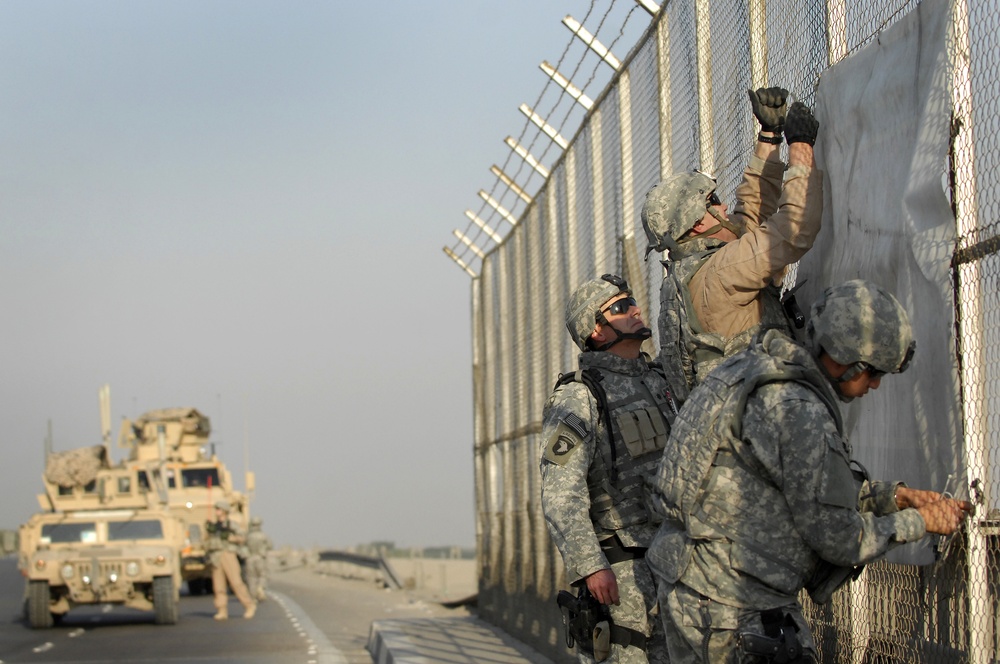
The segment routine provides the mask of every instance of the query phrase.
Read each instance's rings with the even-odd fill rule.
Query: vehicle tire
[[[50,609],[50,593],[48,581],[43,580],[29,581],[27,605],[27,616],[29,624],[33,629],[47,629],[52,627],[54,623],[53,615]]]
[[[176,624],[178,617],[178,600],[172,577],[166,576],[161,577],[155,577],[153,581],[153,601],[155,613],[155,624]]]

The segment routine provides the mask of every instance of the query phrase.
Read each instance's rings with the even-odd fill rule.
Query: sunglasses
[[[633,307],[638,306],[635,298],[630,296],[613,302],[607,309],[602,309],[601,311],[607,311],[614,315],[620,315],[628,312]]]
[[[722,205],[722,201],[714,191],[708,195],[706,203],[706,208],[714,206],[718,206]]]

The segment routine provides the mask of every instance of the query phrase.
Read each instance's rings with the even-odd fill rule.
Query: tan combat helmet
[[[586,343],[598,323],[609,324],[601,309],[606,302],[620,294],[632,295],[627,282],[623,277],[612,274],[605,274],[598,278],[589,280],[580,286],[572,293],[566,306],[565,314],[566,326],[573,340],[582,351],[592,350]],[[616,338],[609,343],[593,350],[604,351],[623,339],[648,339],[651,335],[651,330],[643,327],[640,331],[633,333],[624,333],[617,330]]]
[[[807,330],[807,336],[812,354],[818,358],[824,351],[839,364],[851,367],[838,381],[843,382],[851,379],[865,369],[871,369],[878,374],[901,373],[907,369],[913,357],[916,345],[908,315],[896,298],[880,286],[864,280],[856,279],[826,289],[813,304]]]
[[[712,207],[707,205],[707,199],[716,189],[716,180],[698,171],[690,171],[676,174],[662,181],[647,192],[641,213],[641,220],[649,242],[646,257],[652,251],[669,251],[670,260],[674,260],[722,245],[724,241],[707,237],[724,226],[739,237],[741,230]],[[707,211],[719,223],[698,236],[686,235],[703,218]]]

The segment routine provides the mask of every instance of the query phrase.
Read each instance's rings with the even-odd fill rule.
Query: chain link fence
[[[756,128],[744,90],[779,83],[808,105],[814,102],[820,73],[872,43],[920,4],[911,0],[665,0],[591,109],[581,116],[566,149],[554,157],[535,197],[512,208],[518,223],[481,258],[472,285],[475,461],[481,616],[557,661],[570,661],[554,596],[565,584],[560,556],[551,544],[541,511],[538,463],[542,409],[558,373],[575,368],[576,353],[562,322],[565,300],[576,284],[606,271],[626,275],[648,321],[656,321],[662,268],[656,260],[643,261],[646,243],[639,216],[645,192],[665,175],[695,168],[715,173],[722,193],[735,190],[754,143]],[[859,579],[822,607],[803,600],[824,662],[992,662],[1000,659],[999,511],[991,492],[998,479],[1000,396],[1000,257],[1000,167],[1000,9],[994,0],[950,0],[948,45],[952,94],[952,136],[948,183],[958,238],[952,259],[964,461],[978,511],[963,534],[937,544],[936,563],[920,566],[881,561],[865,568]],[[607,27],[592,3],[589,24]],[[629,20],[651,16],[629,12]]]

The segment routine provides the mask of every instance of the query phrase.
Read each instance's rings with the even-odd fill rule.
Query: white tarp
[[[843,408],[855,455],[877,479],[901,479],[916,488],[944,490],[951,474],[950,491],[964,487],[964,459],[954,325],[953,289],[949,268],[956,236],[955,224],[946,192],[951,103],[946,37],[948,4],[942,0],[924,0],[917,8],[879,36],[872,44],[826,71],[821,77],[815,112],[821,124],[817,150],[818,165],[825,171],[826,197],[822,230],[814,247],[799,263],[798,281],[807,280],[798,297],[805,309],[823,287],[861,276],[892,291],[911,315],[918,349],[907,373],[885,377],[879,389]],[[918,551],[913,547],[892,559],[929,563],[927,543]]]

